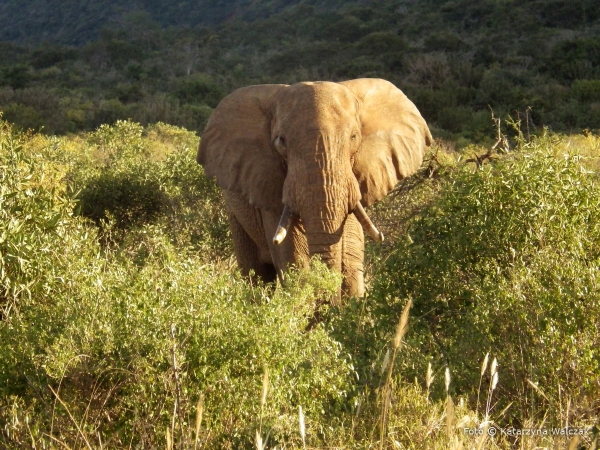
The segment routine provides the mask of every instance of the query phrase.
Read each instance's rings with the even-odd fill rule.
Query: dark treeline
[[[333,2],[281,0],[277,1],[163,2],[144,0],[133,2],[0,1],[0,106],[5,118],[21,127],[59,134],[89,129],[127,117],[144,124],[161,121],[200,131],[215,105],[225,95],[239,86],[260,83],[288,83],[315,79],[338,80],[360,77],[383,77],[395,83],[413,99],[438,136],[463,141],[480,141],[492,135],[489,106],[500,116],[523,117],[529,107],[530,126],[548,126],[557,131],[576,131],[600,128],[600,3],[596,0],[433,0],[343,1]]]

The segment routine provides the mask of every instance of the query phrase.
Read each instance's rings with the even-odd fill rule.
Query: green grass
[[[342,309],[323,310],[325,322],[307,332],[316,303],[337,289],[341,279],[315,260],[309,270],[291,273],[285,287],[253,285],[236,272],[219,192],[194,161],[197,137],[183,129],[160,124],[145,128],[131,122],[119,122],[90,133],[59,138],[15,131],[8,123],[0,121],[0,445],[4,448],[259,448],[414,448],[532,448],[577,445],[572,438],[560,436],[511,437],[464,434],[464,428],[515,427],[589,427],[579,443],[589,449],[597,438],[600,384],[598,254],[600,246],[598,164],[600,140],[593,135],[569,137],[546,135],[526,141],[478,169],[463,160],[486,150],[471,147],[461,154],[437,145],[419,173],[371,211],[388,238],[385,246],[368,245],[368,297],[350,300]],[[409,298],[412,302],[407,333],[397,339],[398,319]],[[126,191],[129,196],[118,201],[114,193]],[[305,437],[301,434],[299,410],[303,417]]]

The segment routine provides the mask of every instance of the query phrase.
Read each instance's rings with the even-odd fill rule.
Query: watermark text
[[[463,434],[474,436],[479,436],[486,434],[491,437],[498,436],[516,437],[523,436],[564,436],[568,437],[579,436],[584,436],[590,432],[590,429],[581,427],[547,428],[522,428],[508,427],[504,428],[496,426],[488,426],[490,427],[474,428],[463,427]]]

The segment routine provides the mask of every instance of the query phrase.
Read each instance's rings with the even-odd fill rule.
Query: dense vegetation
[[[478,168],[457,159],[457,154],[437,146],[415,178],[404,183],[371,213],[390,238],[385,246],[369,245],[369,295],[338,310],[323,310],[324,322],[306,332],[316,301],[336,291],[341,280],[315,261],[311,270],[291,274],[286,288],[254,285],[239,277],[232,260],[227,228],[218,192],[193,159],[198,137],[182,129],[160,123],[146,128],[131,122],[118,122],[85,134],[60,138],[21,132],[0,121],[0,403],[0,445],[4,448],[264,448],[324,448],[366,448],[380,444],[385,448],[514,448],[597,442],[600,380],[599,198],[598,161],[600,140],[592,135],[570,137],[547,135],[528,141],[523,136],[515,149]],[[483,431],[490,427],[567,427],[585,428],[585,436],[512,436],[465,435],[464,428]],[[397,321],[410,298],[413,305],[408,320]],[[471,146],[466,153],[484,151]]]
[[[470,141],[484,141],[489,135],[489,105],[498,115],[528,118],[530,128],[548,126],[558,132],[599,128],[600,119],[600,4],[594,0],[477,1],[467,0],[388,1],[376,2],[340,1],[335,2],[301,1],[160,2],[147,0],[138,2],[45,2],[5,0],[0,7],[0,30],[0,103],[6,119],[24,128],[42,129],[49,134],[95,129],[102,124],[130,118],[145,125],[160,121],[200,131],[217,101],[234,88],[254,83],[293,82],[310,79],[336,80],[360,77],[380,77],[389,79],[409,94],[439,136],[453,137],[461,147]]]

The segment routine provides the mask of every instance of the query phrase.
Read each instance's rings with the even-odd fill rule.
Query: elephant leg
[[[257,277],[268,283],[276,280],[277,272],[271,256],[267,242],[265,238],[261,214],[259,210],[251,206],[242,198],[236,194],[224,190],[223,193],[237,261],[243,274],[248,277],[252,270]]]
[[[345,296],[352,296],[361,297],[365,294],[364,275],[364,236],[362,227],[354,215],[350,214],[345,222],[342,240],[342,272],[344,279],[342,285],[342,291]]]

